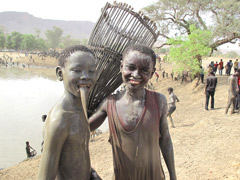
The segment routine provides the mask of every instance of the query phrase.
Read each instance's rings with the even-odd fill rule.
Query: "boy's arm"
[[[39,175],[38,180],[55,180],[56,177],[59,164],[59,161],[63,145],[68,135],[69,128],[67,123],[62,118],[63,116],[58,115],[55,117],[53,117],[54,119],[49,118],[50,122],[47,122],[45,131],[44,140],[43,154],[42,155],[40,164]]]
[[[177,102],[181,102],[180,101],[176,95],[175,96],[175,97],[177,101]]]
[[[107,99],[106,99],[100,104],[100,108],[89,118],[90,131],[93,131],[99,127],[100,127],[102,123],[103,123],[107,116]]]
[[[208,77],[206,80],[205,91],[205,95],[207,90],[208,84]]]
[[[169,132],[167,118],[167,102],[165,96],[161,95],[158,95],[159,111],[160,112],[162,112],[160,119],[160,125],[159,129],[160,131],[161,137],[159,141],[160,146],[162,153],[164,159],[168,169],[170,177],[170,180],[174,180],[178,179],[176,177],[174,160],[174,156],[173,147],[171,139]]]

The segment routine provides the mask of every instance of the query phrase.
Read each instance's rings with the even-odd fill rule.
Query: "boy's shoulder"
[[[163,104],[167,104],[166,96],[159,92],[154,91],[146,89],[148,91],[151,93],[154,93],[156,98],[157,102]]]
[[[52,126],[64,126],[69,124],[70,123],[69,119],[71,119],[71,116],[75,113],[73,112],[64,110],[64,109],[60,107],[62,106],[57,105],[52,108],[52,109],[49,113],[48,117],[50,117],[46,120],[48,120],[48,124]]]

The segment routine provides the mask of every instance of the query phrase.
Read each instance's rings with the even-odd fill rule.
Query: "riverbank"
[[[8,66],[18,66],[18,64],[24,67],[34,66],[51,67],[56,67],[57,65],[57,59],[54,57],[46,56],[46,57],[38,55],[39,54],[27,54],[15,52],[0,52],[0,58],[6,62],[4,63]]]
[[[56,69],[57,63],[57,59],[53,57],[47,56],[45,57],[39,56],[36,54],[28,54],[26,55],[22,53],[13,52],[11,53],[6,53],[0,52],[0,57],[2,60],[1,64],[0,62],[0,67],[3,68],[18,68],[22,70],[23,71],[25,71],[31,75],[35,76],[39,76],[46,77],[52,80],[56,80],[55,67]]]

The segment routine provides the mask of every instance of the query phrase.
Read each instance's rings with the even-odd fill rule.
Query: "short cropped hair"
[[[58,59],[58,65],[62,67],[66,66],[65,65],[65,63],[68,57],[72,55],[70,54],[72,54],[77,51],[87,52],[93,55],[94,56],[93,52],[88,48],[86,46],[80,45],[73,45],[75,46],[71,46],[64,49],[61,53]]]
[[[154,51],[150,48],[144,45],[136,44],[132,45],[131,45],[126,48],[123,52],[122,59],[124,59],[129,52],[132,51],[137,51],[139,52],[147,55],[150,56],[153,62],[153,67],[155,67],[156,61],[156,55]]]
[[[173,92],[173,89],[174,88],[170,87],[166,90],[172,92]]]

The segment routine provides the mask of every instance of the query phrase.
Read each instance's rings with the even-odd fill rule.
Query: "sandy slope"
[[[239,180],[240,176],[240,114],[229,115],[225,115],[224,111],[227,101],[227,76],[218,77],[218,82],[215,98],[215,110],[205,111],[204,106],[205,100],[204,89],[204,85],[200,85],[197,89],[193,89],[193,83],[189,83],[181,85],[176,81],[172,81],[169,77],[158,81],[157,83],[154,76],[152,80],[154,84],[155,90],[164,94],[167,96],[167,88],[171,86],[180,100],[177,104],[177,109],[173,115],[176,128],[170,128],[170,131],[174,147],[176,168],[177,174],[179,180]],[[104,180],[111,180],[113,171],[111,147],[108,142],[108,132],[99,136],[92,142],[90,142],[90,148],[92,165]],[[0,171],[0,179],[3,180],[32,180],[37,179],[37,173],[39,165],[40,157],[38,157],[28,160],[9,168]],[[162,64],[168,72],[171,67],[168,63]],[[163,162],[166,175],[168,177],[167,169]]]

